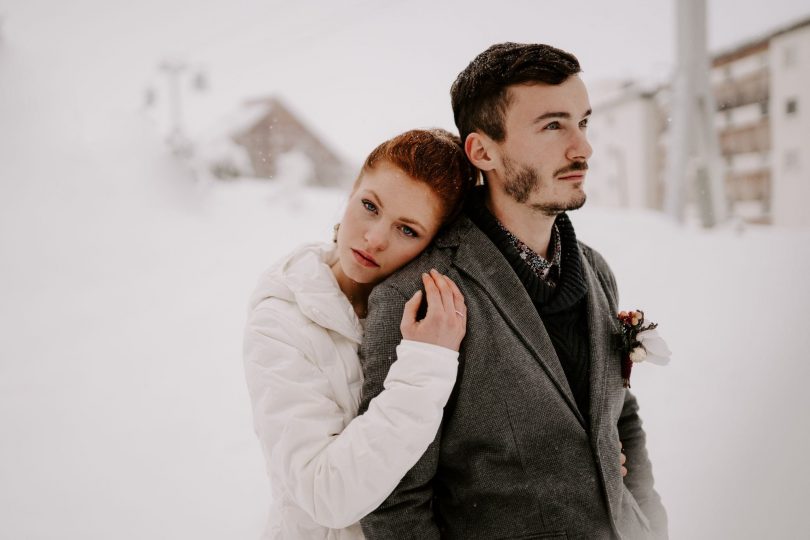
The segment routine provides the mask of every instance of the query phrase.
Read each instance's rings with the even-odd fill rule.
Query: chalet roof
[[[230,133],[234,138],[246,134],[255,128],[259,128],[261,121],[271,115],[281,122],[290,125],[294,125],[319,145],[324,153],[331,159],[337,162],[344,162],[344,160],[336,154],[319,133],[304,122],[299,115],[293,112],[290,107],[286,105],[280,97],[276,96],[259,97],[244,101],[244,119],[248,122],[241,125],[239,129]]]

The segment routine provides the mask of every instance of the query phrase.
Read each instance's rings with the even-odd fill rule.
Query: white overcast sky
[[[579,56],[587,84],[610,78],[664,79],[674,67],[674,0],[577,0],[562,2],[519,0],[502,2],[421,0],[394,2],[366,0],[335,1],[179,0],[0,0],[0,99],[4,99],[3,63],[26,62],[33,72],[41,72],[42,90],[64,99],[65,106],[111,112],[139,106],[145,86],[164,84],[156,68],[160,61],[171,56],[207,70],[212,88],[207,94],[186,99],[191,132],[234,109],[242,98],[278,93],[342,154],[358,163],[374,145],[395,133],[412,127],[437,126],[453,129],[448,93],[453,78],[478,52],[499,41],[546,42],[568,50]],[[796,0],[708,0],[710,49],[725,49],[810,14],[809,4]]]

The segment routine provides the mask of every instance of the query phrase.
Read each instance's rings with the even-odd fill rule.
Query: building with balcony
[[[715,119],[730,214],[748,222],[795,226],[810,226],[810,211],[806,207],[810,202],[810,17],[712,56],[710,77],[716,105]],[[633,83],[624,83],[618,91],[596,92],[593,98],[595,113],[590,132],[594,146],[592,200],[602,205],[663,209],[663,190],[668,139],[670,90],[668,86],[643,90]]]

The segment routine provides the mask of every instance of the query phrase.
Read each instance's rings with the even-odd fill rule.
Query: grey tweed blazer
[[[588,289],[587,301],[590,348],[590,422],[586,422],[578,409],[549,336],[523,285],[495,245],[464,215],[433,241],[433,245],[406,267],[373,290],[360,356],[365,376],[361,412],[380,391],[401,337],[399,327],[404,304],[421,285],[420,274],[434,267],[454,280],[464,295],[468,310],[467,332],[461,346],[459,376],[435,441],[383,504],[360,522],[368,539],[396,539],[617,538],[667,538],[667,518],[655,488],[635,397],[623,387],[613,335],[618,332],[616,287],[612,272],[599,254],[580,243]],[[619,459],[620,439],[627,455],[629,474],[621,478]]]

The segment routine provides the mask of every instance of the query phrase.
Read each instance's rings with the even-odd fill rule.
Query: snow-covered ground
[[[640,401],[657,482],[670,514],[672,539],[810,538],[810,523],[804,514],[810,503],[807,487],[810,483],[810,400],[805,382],[810,379],[808,318],[807,307],[810,300],[810,231],[793,231],[762,228],[736,233],[732,230],[709,232],[676,228],[656,215],[593,211],[572,218],[581,237],[599,248],[611,263],[619,282],[622,307],[643,309],[657,323],[674,350],[673,361],[665,368],[644,364],[634,367],[632,386]]]
[[[50,59],[53,51],[39,50],[23,40],[0,45],[0,539],[256,538],[262,526],[269,493],[242,374],[241,335],[247,298],[260,270],[300,241],[329,238],[343,199],[342,193],[302,188],[293,182],[200,183],[157,142],[151,122],[103,83],[88,66]],[[670,367],[636,366],[632,387],[640,399],[659,488],[670,514],[674,539],[809,538],[810,422],[808,303],[810,299],[810,231],[767,228],[703,230],[677,227],[657,214],[587,208],[572,215],[579,236],[605,254],[619,279],[623,307],[645,309],[675,351]],[[74,75],[83,68],[88,76],[82,86]]]
[[[39,187],[10,185],[9,178],[26,178],[5,161],[0,234],[0,329],[0,538],[196,538],[255,538],[260,530],[268,495],[259,449],[252,432],[239,350],[246,298],[260,269],[301,240],[328,238],[343,201],[340,193],[250,181],[197,185],[138,129],[138,119],[131,119],[130,135],[114,155],[114,185],[75,185],[55,167]],[[660,490],[670,511],[673,538],[799,538],[810,534],[803,512],[808,504],[810,437],[806,319],[805,306],[810,299],[808,231],[760,229],[706,232],[675,227],[657,215],[587,209],[572,216],[581,237],[604,252],[619,278],[624,308],[642,308],[659,323],[675,354],[668,368],[640,364],[634,371],[633,387],[641,402]],[[93,175],[92,159],[86,155],[86,172]]]

